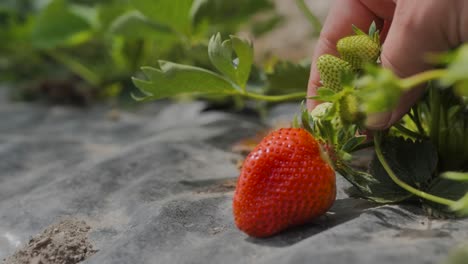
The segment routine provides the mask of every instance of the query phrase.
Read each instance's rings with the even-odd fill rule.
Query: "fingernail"
[[[380,112],[382,113],[377,113],[371,114],[367,116],[365,124],[367,128],[374,130],[379,130],[387,128],[388,125],[391,118],[392,114],[391,112]]]

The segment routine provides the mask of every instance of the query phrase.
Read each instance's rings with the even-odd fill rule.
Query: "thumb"
[[[424,58],[428,53],[445,51],[448,47],[448,43],[439,23],[439,20],[433,16],[431,20],[427,19],[433,11],[433,8],[421,8],[421,5],[417,6],[418,1],[400,1],[395,11],[394,18],[392,22],[382,50],[381,59],[383,67],[390,69],[397,75],[402,78],[410,76],[428,69],[431,66],[426,63]],[[411,107],[420,97],[423,91],[423,87],[418,87],[407,92],[401,97],[397,108],[390,112],[378,113],[370,115],[366,122],[367,127],[371,129],[385,129],[401,119],[408,111]]]

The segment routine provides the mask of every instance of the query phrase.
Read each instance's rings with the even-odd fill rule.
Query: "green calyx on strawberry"
[[[273,235],[293,226],[304,224],[325,213],[333,204],[336,194],[335,172],[323,157],[320,146],[311,134],[302,128],[288,128],[274,131],[265,137],[247,157],[243,164],[233,200],[233,211],[236,225],[241,230],[253,237],[265,237]]]
[[[359,100],[355,94],[347,92],[349,93],[344,93],[338,101],[337,100],[339,114],[341,121],[347,124],[358,123],[364,120],[364,116],[360,110],[359,101]]]

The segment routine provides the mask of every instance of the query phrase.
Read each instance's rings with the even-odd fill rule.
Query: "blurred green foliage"
[[[263,20],[253,24],[248,28],[255,34],[259,35],[269,31],[279,24],[283,18],[276,13],[271,0],[243,0],[235,1],[213,0],[103,0],[99,1],[87,0],[3,0],[0,4],[0,72],[0,83],[9,83],[13,88],[13,95],[19,99],[26,100],[44,97],[60,102],[65,97],[70,96],[80,98],[76,103],[88,103],[97,99],[112,98],[118,96],[126,98],[134,87],[130,77],[137,74],[140,65],[157,66],[157,60],[168,60],[178,63],[189,64],[214,70],[207,53],[210,36],[217,32],[224,36],[238,32],[240,28],[246,26],[254,15],[260,12],[265,14]],[[251,73],[250,79],[266,82],[268,78],[275,77],[274,73],[266,73],[261,66]],[[287,72],[282,65],[281,70]]]

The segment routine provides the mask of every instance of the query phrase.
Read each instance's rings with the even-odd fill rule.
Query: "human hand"
[[[308,88],[308,96],[316,95],[316,90],[320,85],[320,78],[316,65],[317,58],[323,54],[337,55],[336,44],[338,40],[353,33],[351,25],[354,25],[361,29],[367,29],[374,20],[379,28],[383,28],[384,22],[390,26],[380,34],[383,45],[381,56],[381,62],[384,67],[388,68],[401,77],[406,77],[431,68],[424,60],[427,53],[442,52],[455,47],[468,40],[468,0],[426,0],[422,1],[414,0],[336,0],[333,5],[327,17],[313,56]],[[396,109],[391,112],[379,113],[369,116],[366,121],[367,127],[371,129],[386,129],[402,117],[420,97],[423,89],[413,89],[402,97]],[[321,102],[309,100],[308,107],[310,111]]]

